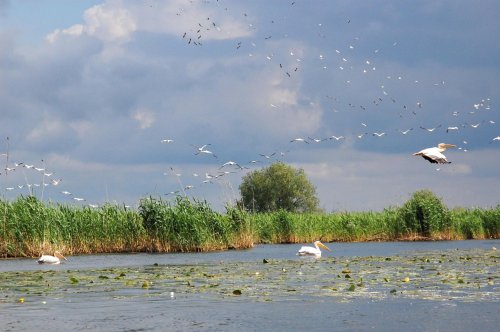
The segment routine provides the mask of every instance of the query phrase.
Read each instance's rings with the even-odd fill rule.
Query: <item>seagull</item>
[[[52,185],[56,186],[59,185],[62,180],[63,179],[52,179],[51,181]]]
[[[166,144],[174,142],[174,140],[170,139],[163,139],[162,138],[161,143],[166,143]]]
[[[208,146],[212,144],[206,144],[200,147],[198,147],[194,146],[197,148],[197,152],[194,154],[197,155],[201,153],[207,154],[211,154],[213,157],[217,158],[217,156],[211,151],[204,149]]]
[[[494,142],[495,141],[500,141],[500,136],[498,136],[494,138],[490,141],[490,144]]]
[[[336,139],[334,140],[339,141],[340,139],[344,139],[346,137],[342,136],[337,136],[339,137],[332,135],[334,136],[332,136],[328,139]]]
[[[36,261],[40,264],[50,264],[54,265],[59,264],[61,263],[61,259],[67,260],[60,252],[56,251],[53,256],[49,255],[41,255],[41,257]]]
[[[315,241],[314,243],[314,247],[306,246],[302,246],[297,253],[297,255],[302,256],[314,256],[318,258],[321,257],[321,252],[320,248],[327,249],[325,250],[331,251],[328,247],[319,241]]]
[[[447,127],[446,131],[447,133],[452,130],[458,130],[460,129],[456,126],[452,127]]]
[[[269,159],[275,155],[276,153],[277,152],[273,152],[271,155],[259,154],[261,156],[267,159]]]
[[[357,135],[358,140],[359,139],[363,139],[361,138],[369,133],[364,133]]]
[[[409,128],[409,129],[404,130],[400,130],[398,131],[404,135],[408,134],[412,129],[413,131],[413,128]]]
[[[387,133],[383,132],[381,133],[375,132],[372,134],[374,136],[381,137],[385,135]]]
[[[447,148],[451,148],[456,147],[456,145],[443,143],[439,143],[437,147],[428,148],[420,151],[413,154],[415,156],[421,156],[425,159],[432,163],[447,164],[452,163],[447,160],[445,155],[443,153]]]
[[[226,166],[236,166],[241,169],[243,169],[243,167],[242,167],[237,163],[233,161],[229,161],[225,163],[218,168],[221,169]]]
[[[293,139],[289,142],[303,142],[307,144],[308,144],[310,143],[303,138],[296,138],[294,139]]]
[[[438,128],[442,127],[441,126],[441,125],[436,126],[438,127],[431,128],[427,128],[420,126],[420,128],[429,132],[432,132]]]
[[[326,140],[326,139],[313,138],[309,137],[308,136],[309,140],[316,142],[314,143],[319,143]]]

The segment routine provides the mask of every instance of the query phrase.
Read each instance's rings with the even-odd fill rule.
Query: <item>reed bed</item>
[[[34,197],[19,197],[14,201],[0,201],[0,257],[33,257],[58,250],[67,254],[118,252],[174,252],[203,251],[250,248],[255,243],[298,243],[311,242],[318,239],[326,242],[337,241],[369,241],[479,239],[500,238],[500,205],[489,209],[473,208],[469,209],[459,208],[448,210],[439,200],[435,200],[429,192],[418,192],[401,207],[392,207],[379,212],[294,213],[283,211],[268,213],[252,213],[228,206],[225,213],[216,212],[204,201],[192,201],[185,197],[178,197],[172,202],[152,197],[141,199],[138,211],[121,206],[109,204],[96,208],[60,204],[44,203]]]

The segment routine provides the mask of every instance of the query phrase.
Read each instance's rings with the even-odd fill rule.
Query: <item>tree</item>
[[[410,199],[405,202],[398,212],[400,220],[403,220],[407,232],[412,232],[417,233],[423,236],[429,236],[435,233],[443,232],[450,228],[451,224],[451,220],[447,208],[440,198],[435,195],[431,190],[423,189],[413,193]]]
[[[309,180],[302,169],[296,169],[281,162],[277,162],[261,170],[256,170],[244,176],[241,184],[239,188],[241,196],[240,204],[247,210],[255,212],[266,212],[279,210],[281,209],[292,212],[307,212],[318,211],[319,200],[316,196],[316,189]]]

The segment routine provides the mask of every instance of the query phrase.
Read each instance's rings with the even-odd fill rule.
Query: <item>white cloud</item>
[[[120,45],[130,40],[131,36],[138,28],[132,13],[126,9],[115,5],[120,3],[104,3],[106,4],[96,5],[86,10],[84,14],[85,24],[76,24],[65,29],[57,29],[46,36],[46,40],[50,43],[55,43],[61,36],[76,37],[84,35],[90,36],[102,41],[107,47],[104,52],[111,53],[118,52]]]
[[[142,109],[140,109],[136,110],[133,115],[133,119],[137,121],[139,124],[140,129],[146,129],[152,126],[155,122],[155,116],[153,112],[149,110],[140,108]]]
[[[38,143],[46,140],[52,138],[60,136],[66,132],[66,128],[64,124],[61,120],[53,118],[44,118],[41,122],[36,124],[32,130],[27,134],[27,141],[31,143]]]
[[[71,160],[53,158],[52,166],[63,168],[72,191],[85,190],[92,196],[91,182],[97,186],[107,181],[114,187],[116,200],[123,189],[123,197],[139,197],[157,188],[168,190],[179,185],[160,176],[172,164],[183,174],[217,169],[221,160],[235,160],[242,164],[273,152],[286,162],[303,168],[317,186],[321,201],[327,208],[372,209],[399,203],[415,190],[429,188],[454,204],[488,204],[498,196],[498,145],[488,143],[497,135],[498,111],[495,107],[500,89],[497,49],[489,39],[499,22],[490,19],[488,26],[474,10],[469,22],[482,22],[479,31],[472,25],[465,35],[457,25],[469,12],[458,5],[452,14],[442,10],[428,12],[433,19],[406,9],[421,5],[391,4],[381,9],[372,4],[346,2],[340,15],[335,1],[319,7],[308,6],[306,15],[298,2],[293,6],[286,2],[259,3],[239,1],[158,1],[110,0],[84,11],[82,22],[60,27],[47,36],[48,44],[25,46],[17,33],[0,33],[0,75],[2,115],[1,132],[11,137],[13,153],[27,160],[54,153]],[[460,145],[469,152],[450,151],[446,154],[453,164],[436,167],[410,154],[443,141]],[[232,195],[226,186],[197,187],[191,194],[219,202]],[[346,135],[346,140],[306,144],[289,143],[290,138],[309,136],[324,138],[332,135]],[[209,144],[220,159],[209,156],[194,156],[192,144]],[[459,131],[446,134],[445,126],[480,122],[480,128],[460,127]],[[473,104],[486,97],[491,98],[491,109],[474,110]],[[418,128],[440,125],[441,129],[431,134]],[[374,131],[385,131],[387,135],[379,139],[372,136]],[[172,145],[159,144],[161,138],[175,139]],[[188,45],[188,38],[199,40],[203,46]],[[239,173],[230,178],[235,189],[240,177]],[[150,176],[151,182],[142,184],[138,179]],[[397,130],[411,128],[407,136]],[[375,71],[362,72],[371,66],[377,67]],[[348,25],[342,15],[348,16],[352,21]],[[282,158],[279,151],[290,151]],[[355,136],[367,132],[361,140]]]
[[[125,41],[130,38],[130,34],[137,30],[137,25],[132,14],[127,9],[121,8],[117,8],[107,4],[93,6],[85,11],[84,15],[86,23],[86,32],[90,35],[106,41]]]

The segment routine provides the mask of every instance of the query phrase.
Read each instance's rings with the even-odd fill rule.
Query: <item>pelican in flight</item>
[[[36,261],[40,264],[53,264],[51,265],[59,264],[61,263],[61,259],[67,260],[60,252],[56,251],[53,256],[49,255],[43,255]]]
[[[297,255],[302,256],[310,256],[321,257],[321,252],[320,248],[330,251],[331,251],[328,247],[319,241],[315,241],[314,243],[314,247],[306,246],[302,246],[297,253]]]
[[[452,163],[447,160],[445,155],[443,153],[447,148],[451,148],[456,147],[456,145],[443,143],[439,143],[437,147],[428,148],[420,151],[413,154],[415,156],[421,156],[425,159],[432,163],[445,164]]]

